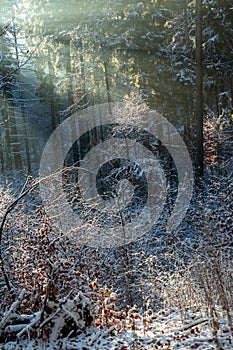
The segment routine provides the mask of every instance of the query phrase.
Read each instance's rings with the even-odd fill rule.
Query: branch
[[[99,331],[92,336],[92,338],[88,344],[88,346],[93,346],[93,344],[99,339],[97,338],[101,339],[105,337],[110,333],[115,330],[115,327],[113,326],[111,327],[105,331],[103,332]]]
[[[32,327],[36,325],[38,321],[39,322],[40,321],[41,313],[39,312],[37,316],[32,320],[32,322],[22,329],[20,331],[17,335],[17,338],[19,338],[26,332],[27,332],[32,329]]]
[[[207,318],[205,318],[203,319],[196,320],[186,325],[185,325],[178,330],[179,331],[184,331],[188,330],[188,329],[198,325],[206,322],[210,320]]]
[[[27,188],[27,186],[29,182],[29,177],[26,181],[21,191],[19,196],[11,203],[9,204],[4,213],[2,219],[0,226],[0,269],[2,272],[5,282],[6,285],[9,291],[11,291],[11,287],[9,281],[9,279],[7,273],[5,269],[4,262],[2,254],[2,239],[4,226],[7,219],[8,214],[13,210],[20,200],[24,197],[29,193],[39,186],[41,182],[45,181],[51,177],[55,176],[57,174],[55,173],[54,173],[42,179],[36,180]]]
[[[3,27],[2,28],[0,31],[0,36],[1,36],[5,35],[8,30],[13,22],[14,22],[15,17],[13,17],[10,22],[9,22]]]
[[[26,190],[26,187],[28,183],[28,179],[27,179],[23,187],[19,196],[11,203],[9,205],[6,209],[1,222],[0,227],[0,269],[2,272],[4,279],[6,285],[8,290],[11,291],[11,288],[9,280],[7,273],[5,269],[4,262],[2,254],[2,238],[4,226],[8,215],[14,208],[20,200],[39,185],[39,181],[37,181],[28,188]]]
[[[23,189],[18,197],[11,203],[9,205],[6,209],[2,219],[2,221],[0,225],[0,246],[1,248],[3,230],[8,214],[12,211],[19,201],[29,193],[37,187],[39,186],[39,181],[36,181],[36,182],[29,187],[30,188],[25,189],[25,184],[23,188]],[[29,180],[27,180],[26,185],[28,181]]]
[[[26,58],[25,61],[18,66],[16,67],[10,72],[0,79],[0,88],[4,87],[5,83],[6,85],[7,79],[11,78],[12,75],[18,71],[24,66],[25,66],[32,57],[34,53],[39,45],[30,53],[29,57]]]
[[[18,298],[11,306],[9,310],[8,310],[3,318],[0,323],[0,331],[1,331],[11,317],[13,313],[16,309],[23,299],[26,293],[26,291],[27,290],[23,289],[20,294]]]

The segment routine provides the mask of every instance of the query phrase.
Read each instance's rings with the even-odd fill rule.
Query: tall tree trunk
[[[10,132],[9,113],[7,101],[6,100],[4,95],[3,108],[2,113],[3,115],[4,127],[3,127],[5,131],[5,155],[6,153],[5,159],[6,169],[8,170],[12,170],[12,160],[10,146]]]
[[[196,181],[199,185],[203,175],[204,166],[203,141],[203,81],[202,58],[202,0],[196,0],[196,106],[195,110],[196,120],[196,164],[197,167],[196,172]]]
[[[20,66],[20,62],[19,58],[18,45],[17,35],[17,31],[15,27],[15,22],[13,25],[13,30],[14,44],[15,48],[16,62],[18,69]]]
[[[231,104],[233,108],[233,74],[231,77]]]
[[[56,104],[54,93],[54,85],[53,81],[54,73],[54,69],[52,61],[52,52],[50,46],[48,46],[48,68],[49,72],[48,85],[48,95],[50,102],[51,123],[51,125],[52,131],[54,131],[57,125],[57,120],[55,102]]]
[[[71,57],[71,42],[70,38],[65,42],[66,56],[66,75],[69,76],[69,80],[67,93],[68,99],[68,105],[71,106],[74,104],[73,92],[73,75]],[[72,150],[72,159],[74,164],[80,160],[80,150],[78,146],[78,140],[77,140],[73,143]],[[72,128],[72,139],[76,139],[77,133],[76,123],[73,123]],[[78,182],[78,177],[76,174],[75,177],[76,182]]]
[[[106,87],[107,99],[108,103],[111,103],[110,86],[108,70],[107,61],[105,55],[104,45],[101,41],[101,46],[103,57],[104,74],[105,83]]]
[[[184,21],[185,37],[185,41],[186,49],[189,50],[190,48],[189,30],[188,23],[189,25],[188,14],[188,0],[185,0],[184,7]]]
[[[66,73],[68,77],[69,75],[68,90],[67,88],[68,99],[68,103],[70,107],[74,102],[73,95],[73,84],[72,80],[73,80],[72,74],[71,57],[71,43],[70,39],[69,39],[65,41],[64,46],[65,44],[66,56]]]

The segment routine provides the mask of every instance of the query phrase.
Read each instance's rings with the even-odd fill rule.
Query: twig
[[[193,327],[206,322],[210,320],[207,318],[202,319],[196,320],[186,325],[185,325],[179,329],[177,330],[180,331],[185,331]]]
[[[53,319],[61,310],[59,307],[54,313],[43,321],[40,325],[40,329],[44,327],[43,326]]]
[[[104,332],[103,333],[100,331],[99,331],[96,333],[94,335],[91,340],[88,344],[88,346],[92,346],[96,341],[98,338],[102,338],[106,336],[114,330],[115,330],[115,327],[113,326],[111,327]]]
[[[6,84],[7,80],[8,79],[15,73],[21,69],[21,68],[27,64],[32,57],[33,54],[36,50],[39,45],[30,53],[29,57],[27,57],[25,61],[21,63],[22,64],[16,67],[10,72],[5,75],[5,76],[0,79],[0,84],[2,81],[2,85],[0,85],[0,89],[1,88]]]

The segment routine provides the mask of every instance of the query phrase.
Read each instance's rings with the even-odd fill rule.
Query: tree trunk
[[[105,83],[106,87],[107,99],[108,103],[111,103],[110,86],[108,71],[107,61],[105,55],[104,49],[104,45],[101,41],[101,46],[103,57],[104,74]]]
[[[184,20],[185,36],[185,41],[186,49],[189,50],[190,48],[189,32],[189,28],[188,26],[189,22],[188,17],[188,0],[185,0],[184,7]]]
[[[195,110],[196,120],[196,174],[196,181],[199,185],[203,175],[204,166],[203,143],[203,82],[202,59],[202,0],[196,0],[196,106]]]
[[[54,85],[53,81],[54,73],[54,69],[52,61],[52,52],[50,46],[48,46],[48,63],[49,77],[47,82],[48,84],[47,89],[48,87],[48,95],[50,102],[51,121],[51,125],[52,131],[54,131],[57,125],[56,116],[56,111],[55,102],[56,104],[54,93]]]

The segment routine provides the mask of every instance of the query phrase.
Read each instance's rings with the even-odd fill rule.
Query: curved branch
[[[20,200],[37,187],[38,187],[39,183],[39,181],[37,181],[28,188],[26,190],[26,187],[28,183],[28,178],[25,183],[19,196],[11,203],[10,203],[6,209],[1,222],[0,227],[0,269],[2,272],[4,280],[8,290],[11,291],[11,286],[9,280],[4,264],[4,260],[2,254],[2,238],[4,226],[8,215],[14,208]]]
[[[19,201],[29,193],[37,187],[39,186],[39,181],[38,181],[32,185],[28,188],[23,190],[17,198],[11,203],[9,205],[6,209],[2,219],[2,221],[0,225],[0,248],[1,246],[3,230],[8,214],[12,211]]]

